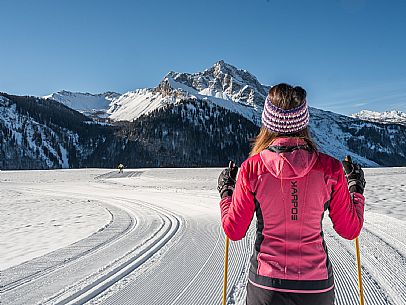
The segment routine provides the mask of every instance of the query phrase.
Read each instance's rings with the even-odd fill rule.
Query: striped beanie
[[[267,97],[265,101],[264,109],[262,113],[262,123],[264,127],[273,132],[284,134],[289,134],[297,132],[304,129],[308,126],[309,120],[309,115],[307,102],[305,99],[302,104],[295,108],[286,110],[278,107],[272,104],[271,100]]]

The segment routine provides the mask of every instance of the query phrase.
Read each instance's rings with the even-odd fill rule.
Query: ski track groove
[[[171,263],[169,267],[163,263],[164,267],[160,271],[161,275],[159,284],[154,282],[155,286],[159,286],[159,293],[155,294],[149,289],[143,289],[144,287],[138,287],[139,283],[130,284],[122,291],[103,301],[103,304],[142,304],[142,300],[148,300],[148,304],[175,304],[179,305],[184,304],[217,304],[221,298],[223,281],[222,274],[223,269],[224,239],[224,234],[218,222],[218,219],[200,224],[199,220],[190,219],[187,223],[187,232],[185,239],[190,240],[197,240],[201,243],[200,247],[199,256],[195,262],[189,262],[190,264],[186,266],[187,270],[184,274],[179,270],[178,265],[173,263],[171,253],[167,254]],[[242,241],[230,243],[229,281],[227,290],[228,298],[230,304],[230,300],[231,294],[236,286],[241,286],[240,280],[241,270],[241,266],[246,266],[251,254],[251,245],[247,239],[243,239]],[[170,250],[176,252],[176,256],[182,260],[184,256],[188,256],[188,252],[192,249],[185,248],[182,243],[182,247],[178,252],[175,248]],[[177,284],[176,287],[171,287],[164,284],[170,282],[173,275],[177,275],[181,278],[175,280]],[[190,230],[194,221],[197,230]],[[144,283],[141,277],[138,281]],[[205,265],[210,267],[206,269]],[[175,293],[173,289],[177,290]]]
[[[248,276],[250,264],[250,259],[252,254],[253,248],[253,244],[255,237],[255,229],[251,226],[248,231],[246,237],[240,242],[239,246],[234,248],[234,251],[240,250],[240,255],[238,255],[239,260],[235,263],[240,267],[238,269],[234,268],[229,277],[235,278],[233,286],[230,285],[227,290],[227,304],[238,304],[241,302],[245,302],[246,290],[245,288],[248,280]],[[231,252],[233,252],[233,248],[231,248]]]
[[[187,267],[189,272],[196,275],[184,284],[177,282],[179,286],[184,287],[180,292],[174,292],[168,287],[152,300],[147,290],[143,295],[134,298],[137,285],[112,296],[103,302],[103,304],[127,304],[138,303],[139,299],[149,300],[149,304],[169,304],[173,305],[196,304],[218,304],[221,297],[222,276],[212,276],[203,271],[202,267],[198,270],[198,266],[212,265],[218,267],[222,274],[223,266],[224,237],[220,226],[221,240],[223,244],[217,251],[217,255],[212,255],[218,246],[218,236],[213,236],[207,240],[207,237],[211,236],[213,231],[207,231],[206,224],[204,228],[206,233],[201,237],[194,232],[194,238],[198,238],[202,243],[199,248],[205,249],[216,240],[214,248],[210,254],[204,253],[208,258],[204,261],[196,261],[194,265]],[[325,230],[329,253],[335,273],[336,289],[336,305],[358,304],[359,300],[357,281],[356,263],[354,253],[342,246],[347,242],[340,238],[330,228]],[[242,303],[246,293],[244,288],[242,293],[233,289],[246,286],[246,276],[241,278],[242,270],[248,272],[247,268],[252,251],[247,238],[239,242],[231,242],[230,247],[229,276],[229,282],[227,293],[228,304]],[[385,289],[387,283],[381,283],[374,277],[374,273],[369,271],[367,263],[363,268],[364,293],[366,304],[376,305],[387,304],[398,304],[389,298]],[[170,270],[169,274],[179,274],[179,270],[175,268]],[[164,282],[171,279],[166,273]],[[211,258],[211,264],[207,264]]]
[[[404,272],[406,269],[406,258],[397,250],[369,230],[364,230],[362,236],[360,237],[361,249],[366,265],[368,265],[371,273],[374,274],[376,279],[384,284],[386,288],[390,293],[397,305],[398,304],[406,304],[406,273]]]
[[[55,297],[68,294],[68,299],[71,291],[76,290],[75,294],[78,294],[78,290],[77,286],[80,285],[83,278],[78,278],[75,284],[64,288],[56,294],[51,291],[47,291],[47,293],[43,293],[46,297],[42,296],[40,301],[37,296],[37,301],[33,301],[36,299],[30,297],[30,293],[35,294],[35,288],[28,289],[23,285],[22,289],[16,289],[11,291],[2,298],[2,303],[4,300],[4,304],[15,304],[15,300],[19,300],[18,303],[23,304],[42,303],[40,304],[49,303],[54,304]],[[28,286],[36,286],[39,288],[48,287],[49,278],[54,274],[56,274],[60,271],[58,269],[53,271],[41,278],[28,283]],[[94,251],[90,254],[72,261],[71,264],[77,264],[82,261],[86,260],[87,256],[90,256],[98,254],[105,249],[101,248]],[[146,224],[151,222],[150,218],[144,216],[140,218],[140,222],[144,223],[144,227],[147,228]],[[98,282],[99,280],[97,274],[93,274],[92,282]],[[115,243],[119,242],[123,239],[118,237],[116,241],[109,244],[110,247],[115,246]],[[119,205],[122,209],[126,210],[128,209],[124,204]],[[60,268],[62,270],[67,267],[70,267],[69,264]],[[133,249],[139,248],[137,245],[132,245]],[[134,201],[131,201],[131,206],[134,206]],[[145,238],[140,241],[145,244]],[[131,230],[126,234],[129,234],[135,230]],[[132,211],[131,213],[135,218],[136,216]],[[109,267],[104,266],[103,268],[111,268],[111,266]],[[157,209],[154,207],[155,215]],[[49,295],[54,295],[50,299]],[[163,239],[158,238],[158,241]],[[74,198],[74,194],[69,194],[73,196]],[[141,205],[145,208],[147,206]]]
[[[152,301],[157,304],[167,304],[161,302],[165,302],[166,297],[160,299],[158,295],[154,294],[156,293],[149,288],[147,291],[148,295],[144,295],[143,300],[148,300],[149,304],[152,304]],[[166,209],[157,206],[148,202],[142,201],[142,203],[153,208],[161,210],[171,215],[175,215],[180,220],[181,218],[181,224],[183,224],[181,230],[184,231],[184,227],[188,224],[187,220],[186,220],[181,217],[174,214]],[[143,296],[138,290],[134,290],[134,292],[127,295],[123,295],[119,302],[114,304],[134,304],[132,296],[136,295],[139,296]],[[170,275],[176,273],[176,266],[172,266],[175,267],[172,269],[174,273],[169,272],[164,278],[169,281],[171,281],[171,277]],[[160,292],[162,288],[171,290],[174,287],[170,287],[170,284],[164,287],[160,287]],[[193,271],[188,273],[193,274]],[[183,234],[180,231],[179,234]],[[158,264],[160,263],[158,259]],[[167,277],[169,273],[169,278]],[[127,288],[129,287],[124,287]]]
[[[194,282],[196,279],[201,273],[212,257],[215,251],[219,245],[220,238],[220,234],[218,234],[216,242],[214,247],[212,251],[204,263],[195,275],[183,289],[178,295],[170,304],[171,305],[175,304],[185,293]]]
[[[361,261],[365,270],[369,276],[373,276],[374,280],[380,284],[375,284],[376,288],[383,287],[384,290],[391,295],[393,304],[406,304],[406,274],[403,272],[406,268],[406,258],[402,252],[403,247],[401,242],[396,246],[395,246],[385,240],[388,238],[393,242],[394,238],[380,230],[376,231],[367,225],[363,230],[358,241],[360,241]],[[343,242],[348,251],[354,256],[354,250],[351,244],[347,242]],[[386,238],[381,238],[382,234],[386,234]],[[391,220],[395,222],[398,220]],[[388,230],[389,228],[384,229]]]
[[[397,219],[383,215],[373,213],[369,213],[369,217],[366,217],[364,224],[364,230],[366,229],[374,234],[387,243],[393,248],[400,252],[406,258],[406,223]],[[369,220],[372,219],[373,221]]]
[[[187,218],[185,232],[182,237],[190,242],[188,247],[178,242],[179,248],[173,247],[170,248],[157,268],[161,266],[160,271],[160,275],[153,275],[153,277],[141,276],[139,281],[131,283],[118,293],[105,300],[102,304],[142,304],[142,300],[148,300],[148,304],[167,304],[171,302],[174,304],[216,304],[212,301],[220,298],[222,278],[218,276],[214,276],[211,274],[221,272],[222,261],[224,248],[224,238],[217,221],[207,222],[200,226],[199,220]],[[190,251],[194,250],[197,243],[200,244],[198,256],[192,257],[193,261],[190,260]],[[155,293],[146,287],[150,282],[154,283],[154,287],[159,287],[159,291]],[[220,235],[220,241],[214,251],[210,245],[218,240]],[[179,271],[179,265],[173,262],[176,258],[184,263]],[[200,267],[205,264],[211,267],[205,269]],[[176,287],[169,285],[172,281],[176,282]],[[200,230],[189,230],[195,226]],[[181,298],[176,298],[180,293],[182,293]],[[218,296],[218,298],[213,298],[213,294]],[[194,285],[187,285],[193,281]],[[155,277],[159,279],[157,284]],[[196,277],[199,270],[202,270]],[[195,297],[199,294],[199,298]]]
[[[135,218],[131,218],[129,214],[123,210],[117,208],[113,206],[106,207],[106,204],[101,204],[108,210],[112,217],[110,223],[104,228],[103,233],[107,231],[117,231],[117,233],[110,238],[99,243],[90,248],[86,247],[87,245],[92,244],[94,239],[99,231],[94,233],[90,236],[64,248],[52,252],[24,263],[12,267],[2,271],[4,278],[9,279],[8,283],[3,282],[0,286],[0,292],[3,293],[17,288],[33,280],[35,280],[67,265],[72,262],[78,259],[82,259],[96,251],[114,242],[119,238],[125,236],[128,231],[133,230],[137,226],[138,220]],[[117,222],[128,222],[128,225],[124,226],[123,230],[116,228]],[[73,254],[66,257],[60,256],[61,250],[64,252],[70,252]],[[46,266],[45,261],[55,260],[55,264],[51,266]],[[21,277],[21,273],[25,272],[30,272],[27,276]],[[12,278],[18,275],[17,279]],[[80,248],[85,248],[79,252]]]
[[[137,177],[143,174],[145,172],[142,170],[138,170],[140,171],[124,171],[123,173],[117,172],[110,172],[103,174],[100,175],[94,178],[95,180],[106,179],[118,178]]]
[[[332,228],[325,229],[326,244],[327,243],[329,256],[332,262],[334,270],[336,287],[335,292],[337,305],[344,304],[355,304],[359,303],[357,272],[357,268],[354,248],[354,242],[345,240],[340,237],[334,232]],[[363,250],[361,250],[362,275],[364,292],[365,304],[397,304],[391,300],[390,300],[384,289],[385,286],[382,286],[373,275],[364,263],[365,261],[365,254]]]
[[[151,245],[143,251],[124,263],[118,266],[106,275],[78,291],[74,295],[57,302],[56,305],[69,304],[82,304],[87,302],[118,281],[126,276],[139,267],[171,239],[178,229],[180,224],[180,219],[168,213],[169,214],[162,214],[166,219],[165,223],[169,223],[163,235],[156,239],[152,245]],[[138,263],[137,260],[141,260]],[[135,261],[136,263],[132,265]],[[129,266],[126,270],[125,268]]]

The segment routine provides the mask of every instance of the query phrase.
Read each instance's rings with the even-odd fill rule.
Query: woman
[[[363,224],[364,202],[363,192],[365,184],[362,169],[356,164],[345,162],[346,176],[340,162],[332,157],[319,152],[310,137],[308,129],[309,116],[305,89],[284,84],[280,84],[271,88],[265,102],[262,118],[262,127],[253,146],[250,156],[242,165],[236,182],[237,167],[226,169],[220,174],[218,188],[222,199],[220,203],[223,230],[232,241],[244,238],[255,211],[257,220],[256,240],[252,257],[247,288],[247,305],[267,304],[271,305],[282,304],[334,304],[334,283],[332,267],[328,257],[326,245],[323,238],[322,223],[324,212],[328,210],[336,232],[345,239],[353,239],[358,236]]]

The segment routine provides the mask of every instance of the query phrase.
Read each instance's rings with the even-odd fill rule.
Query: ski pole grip
[[[352,159],[348,154],[344,159],[342,163],[344,170],[346,176],[347,176],[353,172],[353,166]]]
[[[235,165],[234,161],[230,160],[229,163],[228,167],[231,169],[235,166]]]
[[[342,162],[343,167],[347,182],[350,193],[356,192],[363,195],[366,182],[365,183],[364,173],[360,165],[352,162],[352,161],[351,157],[347,155]]]

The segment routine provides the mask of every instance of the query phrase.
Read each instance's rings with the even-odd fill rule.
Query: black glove
[[[364,173],[360,165],[352,162],[351,157],[346,155],[345,160],[342,161],[350,193],[356,192],[362,194],[363,194],[366,182],[364,177]]]
[[[238,174],[238,166],[235,165],[233,161],[230,161],[229,166],[229,167],[223,170],[220,174],[218,180],[218,186],[217,188],[219,192],[222,199],[227,196],[232,196],[235,187],[237,172]]]

